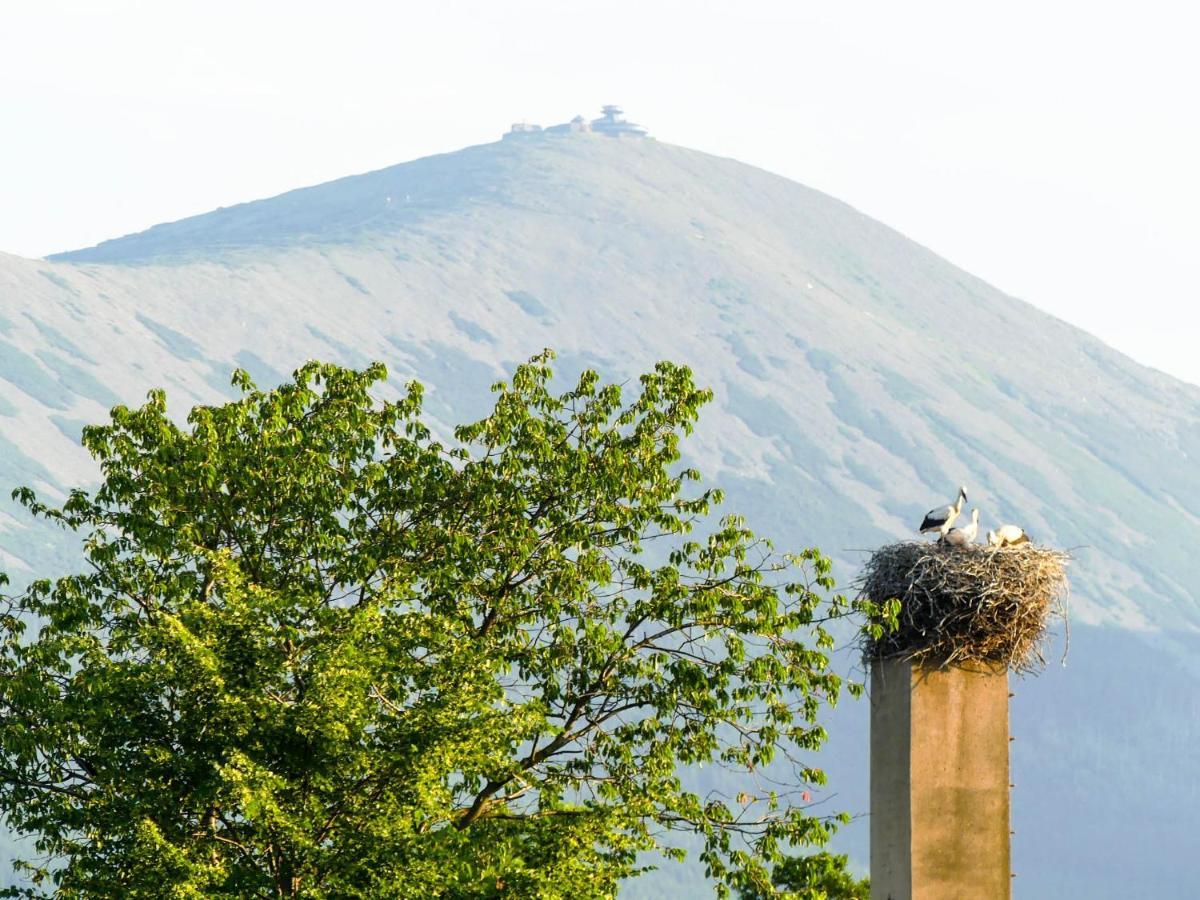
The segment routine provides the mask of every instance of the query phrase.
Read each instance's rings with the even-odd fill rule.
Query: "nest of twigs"
[[[879,639],[868,638],[864,650],[868,659],[901,658],[940,668],[976,663],[1003,665],[1017,672],[1035,671],[1046,663],[1042,653],[1048,620],[1054,616],[1065,617],[1067,553],[1030,544],[995,549],[983,546],[955,547],[941,543],[901,542],[878,549],[867,562],[858,586],[863,597],[879,604],[895,598],[901,602],[898,629],[885,631]]]

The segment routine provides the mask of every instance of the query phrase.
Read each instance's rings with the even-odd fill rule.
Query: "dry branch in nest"
[[[901,604],[897,629],[867,641],[864,651],[868,659],[901,658],[939,667],[972,663],[1002,664],[1018,672],[1034,671],[1046,663],[1041,652],[1048,620],[1055,615],[1065,618],[1067,553],[1030,544],[995,549],[977,545],[956,548],[942,543],[900,542],[875,551],[866,564],[858,585],[862,596],[878,604],[897,598]]]

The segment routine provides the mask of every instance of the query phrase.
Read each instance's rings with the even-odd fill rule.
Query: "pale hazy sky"
[[[1200,5],[1184,2],[853,2],[480,0],[427,2],[229,0],[0,0],[0,250],[36,258],[214,208],[497,138],[515,119],[551,123],[616,102],[659,138],[761,166],[837,196],[1014,295],[1090,330],[1142,362],[1200,384],[1200,48]]]

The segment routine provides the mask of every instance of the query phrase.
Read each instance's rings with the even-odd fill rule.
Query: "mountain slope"
[[[355,364],[382,358],[399,380],[414,375],[431,384],[430,409],[448,424],[482,412],[488,383],[544,345],[558,348],[565,370],[593,364],[609,376],[627,376],[664,357],[687,363],[718,395],[690,447],[694,460],[756,527],[786,546],[818,545],[838,559],[845,582],[867,548],[911,533],[921,514],[964,482],[983,511],[982,527],[1018,521],[1040,540],[1074,549],[1072,681],[1055,669],[1020,691],[1035,705],[1013,708],[1033,739],[1026,758],[1037,792],[1017,795],[1018,864],[1025,834],[1033,833],[1018,896],[1051,896],[1036,885],[1065,885],[1091,896],[1119,896],[1113,874],[1059,873],[1042,848],[1080,844],[1078,832],[1052,833],[1038,796],[1069,796],[1083,808],[1118,769],[1131,787],[1126,823],[1157,822],[1163,804],[1191,790],[1127,768],[1137,756],[1187,748],[1192,726],[1173,717],[1174,702],[1114,714],[1086,685],[1112,676],[1131,688],[1149,663],[1177,698],[1193,696],[1198,676],[1187,663],[1200,617],[1200,594],[1189,578],[1191,550],[1200,536],[1200,390],[1136,365],[1092,337],[992,288],[835,199],[752,167],[652,141],[545,135],[475,147],[195,217],[43,262],[0,256],[0,481],[67,486],[89,476],[88,461],[71,439],[112,402],[137,402],[149,387],[164,385],[177,409],[223,396],[234,364],[270,384],[310,355]],[[0,550],[13,575],[65,564],[63,544],[0,512]],[[849,785],[841,797],[864,809],[863,709],[841,710],[829,767]],[[1126,878],[1170,878],[1185,862],[1161,840]],[[1095,752],[1083,759],[1067,721],[1091,737]],[[866,827],[847,839],[861,853]],[[1138,734],[1116,734],[1133,720]]]
[[[965,479],[989,513],[1021,520],[1040,538],[1093,549],[1079,600],[1087,615],[1141,625],[1196,623],[1200,605],[1193,588],[1170,582],[1200,531],[1200,473],[1187,461],[1200,447],[1200,392],[1138,366],[1078,330],[1003,295],[833,199],[750,167],[650,141],[542,137],[479,147],[222,210],[62,257],[122,264],[115,285],[145,317],[184,323],[207,363],[226,368],[255,320],[272,323],[275,367],[289,372],[300,346],[328,356],[341,343],[371,355],[419,361],[405,344],[436,336],[459,354],[494,367],[546,343],[625,363],[668,355],[694,362],[744,428],[734,470],[759,475],[797,461],[858,503],[846,524],[857,537],[865,520],[879,532],[906,533],[912,517]],[[41,266],[39,287],[56,288],[50,274],[86,296],[89,284],[114,279],[113,268]],[[1172,605],[1139,603],[1131,588],[1172,599]],[[272,318],[278,309],[300,312],[287,327]],[[762,433],[783,423],[796,433]],[[753,448],[749,433],[771,439]]]

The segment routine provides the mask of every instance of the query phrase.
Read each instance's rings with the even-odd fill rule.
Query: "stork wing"
[[[949,517],[950,511],[950,507],[944,507],[929,511],[926,515],[919,529],[919,532],[931,531],[940,529]]]

